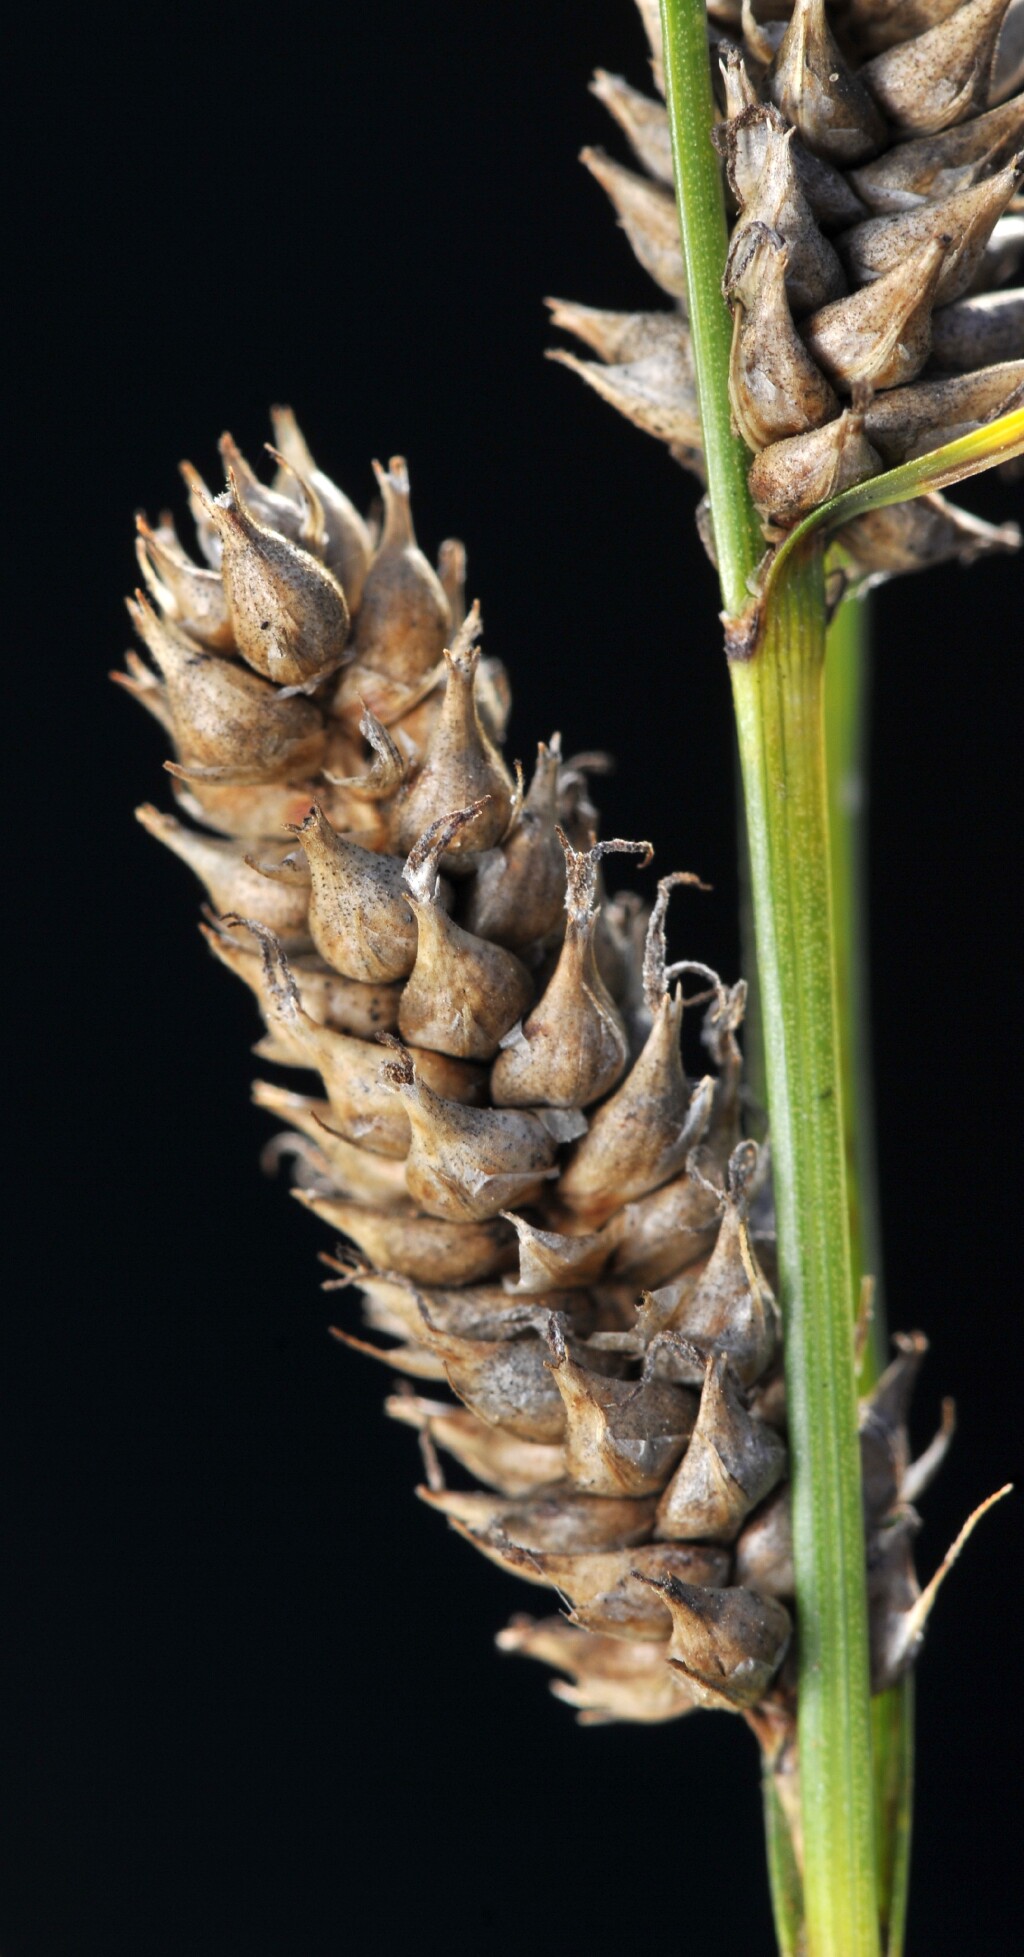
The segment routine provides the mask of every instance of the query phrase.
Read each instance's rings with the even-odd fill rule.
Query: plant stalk
[[[798,1724],[804,1854],[804,1903],[807,1957],[876,1957],[879,1950],[869,1704],[864,1549],[852,1336],[854,1300],[843,1122],[824,735],[825,596],[820,547],[794,550],[775,584],[755,655],[731,665],[747,821],[771,1130],[785,1343],[799,1638]],[[728,394],[729,319],[720,289],[728,239],[720,177],[710,138],[713,114],[703,0],[661,0],[666,83],[708,485],[726,618],[743,612],[763,547],[746,485],[747,453],[732,431]]]
[[[860,1391],[868,1391],[888,1359],[882,1263],[870,1038],[866,837],[866,759],[870,681],[870,601],[847,598],[840,607],[828,632],[825,689],[825,728],[840,1047],[853,1272],[856,1292],[867,1275],[874,1283],[873,1316],[860,1373]],[[909,1671],[895,1687],[871,1700],[877,1871],[881,1931],[886,1957],[902,1957],[908,1895],[913,1795],[914,1678]]]

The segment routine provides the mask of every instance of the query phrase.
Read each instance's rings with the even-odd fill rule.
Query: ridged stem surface
[[[731,665],[745,801],[762,1010],[785,1335],[799,1639],[799,1732],[807,1957],[878,1957],[878,1940],[863,1528],[852,1337],[853,1281],[845,1159],[824,729],[825,599],[820,549],[794,551],[775,583],[754,656]],[[735,618],[743,609],[762,547],[746,483],[747,457],[732,430],[728,393],[729,317],[720,291],[727,236],[721,181],[711,141],[713,114],[705,13],[701,0],[661,0],[666,85],[710,501],[725,612]]]
[[[828,631],[825,686],[825,724],[831,867],[848,1197],[855,1292],[866,1275],[874,1280],[873,1318],[860,1372],[860,1391],[867,1391],[888,1361],[884,1302],[871,1057],[868,964],[869,925],[867,891],[867,755],[871,652],[869,600],[845,599]],[[912,1821],[914,1681],[909,1671],[899,1684],[872,1700],[877,1872],[883,1944],[888,1957],[901,1957],[907,1906]]]
[[[852,1335],[853,1295],[830,871],[824,724],[824,590],[820,555],[799,559],[777,590],[759,652],[731,668],[744,780],[763,1016],[785,1340],[799,1646],[798,1718],[807,1938],[809,1957],[873,1957],[878,1950],[863,1534]]]

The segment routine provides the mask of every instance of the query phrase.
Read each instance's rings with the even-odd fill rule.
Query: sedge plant
[[[327,1285],[371,1335],[340,1325],[338,1337],[398,1375],[386,1411],[421,1439],[425,1503],[489,1560],[561,1600],[567,1614],[513,1618],[498,1644],[549,1663],[582,1722],[661,1723],[709,1706],[744,1716],[762,1744],[769,1872],[783,1957],[900,1957],[906,1908],[912,1768],[911,1668],[938,1585],[976,1516],[923,1592],[913,1567],[914,1503],[943,1456],[949,1422],[918,1463],[908,1458],[906,1407],[927,1340],[902,1334],[889,1364],[879,1295],[865,999],[863,871],[852,782],[862,761],[869,582],[1016,544],[942,499],[944,487],[1024,451],[1020,294],[1007,290],[1000,227],[1020,185],[1021,104],[996,71],[1005,0],[895,10],[856,0],[833,33],[820,0],[763,23],[728,0],[642,0],[661,101],[600,72],[595,84],[645,167],[641,175],[593,151],[586,156],[668,306],[632,315],[555,302],[554,318],[599,357],[559,356],[702,479],[701,531],[719,579],[740,762],[757,1020],[745,1092],[741,1040],[748,988],[668,949],[668,909],[685,871],[661,876],[654,898],[606,890],[611,870],[650,860],[647,840],[599,837],[590,758],[543,739],[528,778],[504,753],[509,678],[484,651],[459,540],[444,541],[433,563],[416,539],[405,460],[375,465],[380,505],[368,519],[317,463],[290,409],[275,409],[272,483],[224,435],[222,491],[183,465],[199,558],[183,548],[171,518],[138,522],[140,586],[129,607],[150,663],[132,654],[120,682],[167,730],[175,814],[145,804],[138,817],[206,886],[208,947],[254,994],[263,1020],[254,1100],[283,1126],[267,1156],[293,1165],[296,1198],[331,1234]],[[679,1039],[685,1014],[701,1010],[705,1073],[687,1078]],[[747,1132],[751,1099],[767,1108],[768,1144]],[[273,1078],[276,1067],[304,1070],[303,1091]],[[475,1487],[450,1486],[445,1461],[469,1472]]]

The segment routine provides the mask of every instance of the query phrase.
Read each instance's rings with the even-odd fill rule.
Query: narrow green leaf
[[[822,526],[831,532],[866,512],[942,490],[1024,453],[1024,408],[1018,408],[970,433],[858,485],[819,507],[795,527],[768,563],[761,593],[761,603],[767,604],[777,580],[790,557]]]
[[[803,1914],[802,1886],[790,1829],[771,1771],[765,1768],[762,1781],[766,1851],[775,1930],[779,1948],[779,1957],[805,1957],[806,1949]]]

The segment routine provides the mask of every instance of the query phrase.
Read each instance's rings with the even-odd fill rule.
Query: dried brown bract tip
[[[351,615],[358,612],[372,552],[372,542],[368,526],[348,497],[316,464],[291,408],[278,406],[270,410],[277,449],[292,471],[314,491],[319,501],[323,520],[322,558],[342,584]],[[287,495],[287,481],[280,481],[275,487]]]
[[[671,192],[624,168],[598,149],[588,147],[581,152],[581,160],[607,193],[639,262],[664,292],[685,304],[686,288],[675,201]]]

